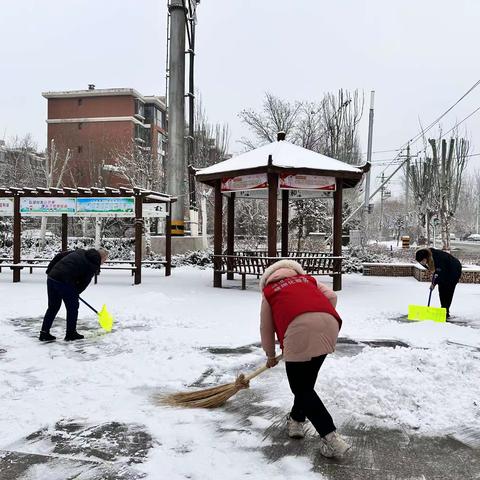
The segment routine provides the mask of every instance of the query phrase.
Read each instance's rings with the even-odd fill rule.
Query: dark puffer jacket
[[[74,286],[78,293],[82,292],[86,289],[94,275],[99,272],[101,263],[101,257],[99,253],[96,249],[83,250],[82,248],[77,250],[68,252],[62,252],[56,255],[47,268],[47,273],[49,277],[57,281]]]
[[[435,266],[435,273],[437,276],[435,282],[437,284],[443,284],[456,283],[459,281],[462,271],[462,266],[459,260],[450,254],[441,250],[430,248]]]

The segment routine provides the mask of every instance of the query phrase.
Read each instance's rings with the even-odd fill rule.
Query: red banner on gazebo
[[[264,189],[268,188],[268,182],[266,173],[260,173],[258,174],[254,174],[232,177],[226,177],[222,178],[221,187],[222,192],[234,191],[253,190],[260,189]]]
[[[314,175],[294,174],[284,173],[286,174],[280,174],[279,179],[279,185],[280,189],[309,190],[336,191],[336,182],[334,177],[330,177]]]

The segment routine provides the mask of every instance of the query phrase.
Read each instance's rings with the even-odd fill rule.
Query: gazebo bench
[[[335,260],[342,260],[343,257],[334,256],[327,254],[308,252],[291,252],[285,257],[268,257],[265,252],[238,252],[234,255],[220,255],[222,268],[215,271],[221,274],[228,273],[241,275],[242,279],[241,289],[246,290],[246,275],[255,275],[258,279],[271,264],[278,260],[287,259],[295,260],[301,264],[307,274],[336,276],[342,273],[335,270]]]
[[[129,262],[126,262],[130,264],[128,265],[103,265],[101,268],[99,273],[95,274],[94,279],[94,283],[97,284],[98,278],[102,270],[108,270],[127,271],[131,271],[131,274],[133,277],[137,268]]]
[[[100,273],[103,270],[130,271],[132,276],[134,276],[137,269],[133,260],[112,260],[107,262],[101,266]],[[143,260],[142,265],[154,264],[167,266],[168,262],[165,260]],[[94,283],[96,284],[98,280],[98,273],[94,278]]]
[[[34,268],[46,269],[48,265],[49,264],[44,264],[22,263],[16,263],[18,264],[10,263],[0,263],[0,274],[2,270],[2,268],[8,268],[11,270],[21,270],[25,268],[31,269],[30,270],[30,274],[32,274]]]

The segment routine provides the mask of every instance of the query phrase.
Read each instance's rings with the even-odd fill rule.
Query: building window
[[[83,149],[83,147],[82,146],[78,146],[77,148],[77,152],[80,154],[82,153]]]
[[[83,102],[83,99],[79,98],[78,101],[78,106],[81,106]]]
[[[145,124],[150,125],[148,124],[153,124],[155,120],[154,121],[155,110],[153,105],[145,105]]]
[[[143,119],[145,116],[145,107],[143,102],[139,99],[135,99],[135,115],[138,115],[142,117]]]

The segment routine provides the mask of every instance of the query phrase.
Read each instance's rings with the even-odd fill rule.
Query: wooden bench
[[[258,279],[271,264],[279,260],[286,259],[294,260],[301,264],[306,273],[312,275],[328,275],[332,276],[341,274],[341,261],[344,257],[336,257],[326,253],[304,252],[289,252],[288,257],[268,257],[266,252],[238,252],[233,255],[215,255],[213,256],[221,259],[221,268],[214,271],[222,274],[227,273],[237,274],[241,275],[242,281],[242,290],[246,290],[246,275],[255,275]],[[335,261],[340,261],[338,267]]]
[[[30,270],[30,274],[34,273],[33,272],[33,269],[37,268],[46,269],[48,265],[49,264],[45,264],[23,263],[16,263],[18,264],[10,263],[0,263],[0,273],[2,272],[2,268],[8,268],[12,270],[16,269],[21,270],[25,268],[29,268]]]
[[[99,276],[102,270],[110,270],[131,271],[131,276],[134,276],[135,272],[137,268],[135,266],[131,265],[111,265],[105,264],[101,266],[100,271],[99,273],[94,275],[94,283],[97,284],[98,280],[98,276]],[[131,262],[126,262],[129,263]]]
[[[101,266],[100,271],[105,270],[130,271],[133,277],[137,269],[133,260],[110,260]],[[167,265],[167,261],[163,260],[143,260],[142,265],[154,264],[158,264]],[[98,273],[94,278],[94,283],[96,284],[98,280]]]

